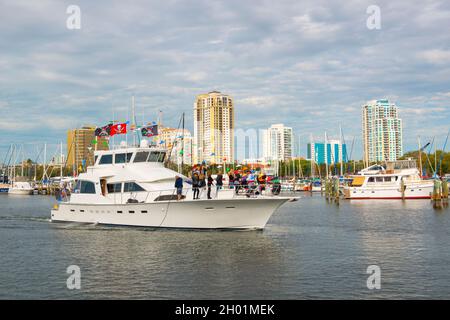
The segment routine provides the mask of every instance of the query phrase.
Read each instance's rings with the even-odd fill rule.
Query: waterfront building
[[[204,161],[208,163],[213,163],[234,162],[234,105],[232,97],[217,91],[213,91],[208,93],[198,95],[194,104],[194,163],[200,163]]]
[[[262,141],[263,145],[263,158],[267,161],[284,161],[288,160],[292,158],[293,150],[293,131],[291,127],[286,127],[282,124],[274,124],[268,129],[263,131],[263,137]]]
[[[366,164],[374,162],[395,161],[402,156],[403,152],[402,143],[402,120],[398,118],[398,107],[387,99],[380,100],[372,100],[363,105],[362,120],[363,141],[364,149],[364,159]]]
[[[171,150],[170,156],[171,160],[177,163],[181,163],[181,156],[183,156],[183,162],[186,164],[192,165],[192,156],[193,138],[190,131],[186,129],[181,129],[165,127],[160,127],[158,131],[159,137],[159,145],[167,149],[169,153]]]
[[[347,149],[346,144],[342,144],[340,140],[329,140],[326,144],[326,148],[324,142],[308,143],[307,148],[307,155],[308,159],[313,160],[317,164],[327,164],[329,165],[341,163],[345,163],[348,161],[347,154]]]
[[[96,127],[92,126],[85,126],[81,128],[68,130],[67,137],[67,165],[72,167],[77,170],[84,165],[85,166],[92,165],[94,161],[94,151],[99,150],[109,150],[109,145],[108,140],[104,137],[95,137],[95,131]]]

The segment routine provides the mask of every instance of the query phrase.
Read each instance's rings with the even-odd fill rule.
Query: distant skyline
[[[435,134],[440,149],[450,125],[450,3],[446,1],[377,1],[381,14],[381,29],[369,30],[365,24],[369,15],[365,12],[374,1],[346,1],[341,3],[329,1],[134,1],[130,3],[119,1],[52,1],[0,0],[0,163],[11,143],[26,143],[26,149],[31,152],[45,142],[55,145],[66,140],[67,130],[87,124],[102,125],[113,119],[113,111],[117,119],[126,119],[132,95],[136,96],[136,111],[138,120],[152,121],[157,119],[159,110],[163,110],[163,124],[176,127],[181,113],[186,112],[186,127],[193,133],[193,106],[196,94],[216,90],[234,97],[236,128],[264,129],[277,122],[294,128],[296,148],[305,157],[310,134],[319,140],[326,130],[330,138],[339,136],[339,124],[343,129],[348,147],[356,136],[353,158],[362,159],[361,105],[370,100],[387,98],[396,103],[403,122],[403,152],[417,149],[417,136],[421,135],[423,144]],[[66,28],[67,6],[77,4],[81,10],[81,30],[70,30]]]

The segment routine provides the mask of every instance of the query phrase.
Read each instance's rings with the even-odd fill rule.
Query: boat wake
[[[48,216],[0,216],[0,221],[25,221],[44,222],[50,222],[50,220]]]

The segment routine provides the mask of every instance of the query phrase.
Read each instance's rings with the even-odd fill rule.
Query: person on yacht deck
[[[199,199],[199,176],[197,172],[196,171],[193,175],[192,180],[193,198],[195,201],[195,199]]]
[[[177,199],[178,201],[181,200],[182,195],[183,183],[183,179],[181,177],[177,176],[175,178],[175,186],[177,194]]]

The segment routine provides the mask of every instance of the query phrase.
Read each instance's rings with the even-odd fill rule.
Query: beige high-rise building
[[[96,127],[90,126],[85,126],[78,129],[74,129],[68,130],[67,137],[67,166],[74,167],[77,171],[82,165],[84,159],[87,166],[93,164],[94,160],[94,150],[109,150],[109,146],[107,138],[102,137],[95,137],[95,131]]]
[[[204,161],[211,163],[234,162],[234,105],[232,97],[217,91],[213,91],[206,94],[201,94],[197,96],[194,105],[194,163],[200,163]]]

